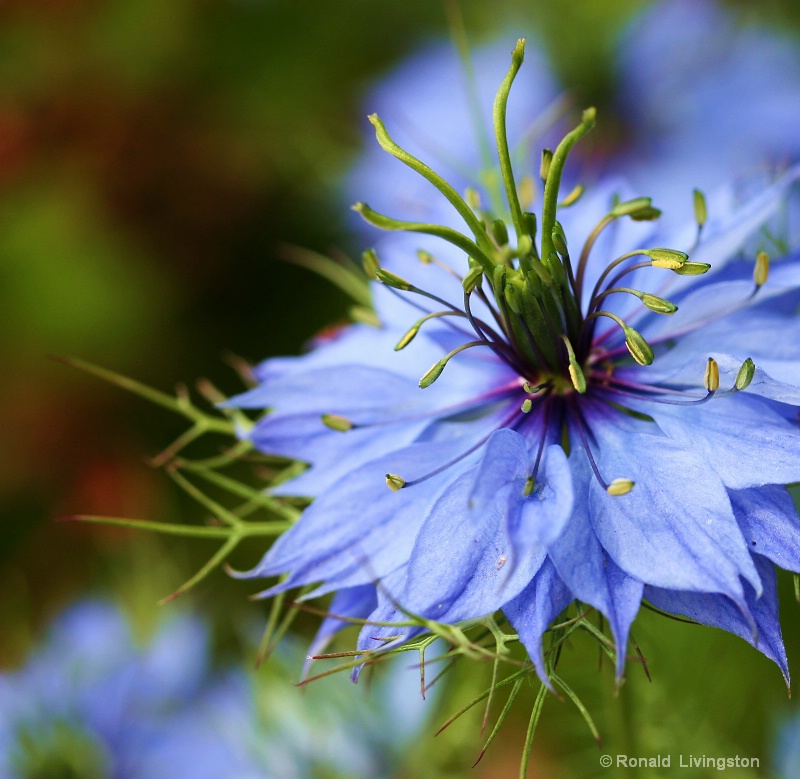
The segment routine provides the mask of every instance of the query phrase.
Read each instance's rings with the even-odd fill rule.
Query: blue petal
[[[551,684],[546,670],[542,644],[543,635],[553,621],[572,601],[574,596],[560,578],[551,560],[547,557],[530,583],[517,597],[505,604],[503,611],[511,624],[517,632],[533,663],[541,680],[551,689]]]
[[[788,686],[789,682],[788,664],[781,632],[778,605],[778,599],[774,566],[764,558],[754,554],[754,559],[763,587],[763,593],[758,598],[751,587],[747,587],[745,604],[737,603],[722,595],[664,590],[647,586],[645,596],[654,606],[668,612],[688,617],[702,624],[720,628],[743,638],[778,665]]]
[[[638,612],[643,589],[642,581],[621,569],[601,545],[601,539],[593,526],[594,517],[590,515],[590,485],[594,480],[582,452],[577,450],[571,457],[575,498],[573,514],[561,537],[548,549],[548,553],[565,585],[576,598],[598,609],[608,618],[617,648],[616,674],[619,679],[623,674],[630,626]]]
[[[402,420],[395,424],[355,428],[345,432],[335,431],[323,424],[319,413],[305,414],[276,414],[269,415],[257,423],[248,436],[259,450],[311,463],[311,467],[296,478],[272,489],[272,494],[315,497],[336,486],[346,474],[386,453],[387,449],[393,449],[412,444],[431,422],[430,417],[419,420]]]
[[[784,486],[770,486],[730,492],[732,507],[743,534],[752,551],[764,556],[782,568],[800,574],[800,519],[792,497]]]
[[[728,488],[739,489],[773,483],[790,483],[800,480],[800,431],[768,407],[766,403],[755,397],[746,397],[742,392],[732,396],[713,400],[698,406],[678,406],[655,403],[638,403],[637,408],[652,417],[669,437],[694,455],[704,471],[714,470]]]
[[[442,622],[453,622],[480,617],[494,612],[519,593],[530,581],[544,559],[544,549],[527,550],[519,557],[507,532],[508,490],[517,486],[512,484],[500,490],[493,501],[482,504],[480,509],[470,503],[479,467],[460,476],[441,496],[431,510],[417,537],[409,563],[407,585],[400,603],[411,611]]]
[[[342,479],[341,483],[315,500],[294,526],[280,537],[263,559],[252,571],[238,576],[249,578],[270,576],[289,571],[288,579],[267,593],[271,594],[303,584],[325,581],[328,590],[370,582],[396,569],[408,559],[419,527],[440,492],[455,476],[448,470],[395,493],[387,488],[384,477],[388,473],[398,473],[409,481],[425,476],[464,451],[464,441],[417,444],[389,454],[364,465]],[[472,464],[468,458],[458,466],[467,469]]]
[[[623,478],[634,480],[635,485],[628,495],[612,496],[593,478],[589,488],[591,520],[600,542],[617,564],[630,575],[650,584],[666,588],[727,594],[738,602],[744,600],[740,576],[747,578],[758,588],[759,579],[734,516],[723,483],[708,463],[694,452],[663,436],[631,432],[615,425],[608,412],[593,410],[590,423],[599,447],[598,466],[606,479]],[[642,423],[642,429],[653,428],[651,423]]]

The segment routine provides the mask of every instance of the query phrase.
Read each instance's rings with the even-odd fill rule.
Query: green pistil
[[[506,122],[506,111],[508,98],[511,87],[524,58],[525,39],[519,39],[513,51],[511,65],[496,95],[493,112],[493,119],[501,172],[512,219],[518,240],[523,236],[524,230],[523,216],[511,163],[507,137]]]

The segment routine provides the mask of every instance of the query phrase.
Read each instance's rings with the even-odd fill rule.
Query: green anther
[[[401,277],[383,268],[379,267],[376,271],[376,275],[377,279],[386,285],[393,288],[404,291],[409,291],[415,288],[412,284]]]
[[[529,413],[533,405],[531,399],[527,398],[523,402],[520,410],[525,414]]]
[[[540,165],[540,178],[544,184],[548,178],[553,156],[553,151],[546,148],[542,150]]]
[[[642,250],[642,254],[650,258],[654,267],[676,270],[686,264],[688,260],[688,255],[681,251],[665,248],[654,248]]]
[[[557,220],[551,233],[552,240],[556,250],[562,257],[568,256],[568,251],[566,239],[563,228]]]
[[[536,480],[532,477],[527,477],[522,493],[524,497],[528,497],[534,492],[536,485]]]
[[[559,207],[567,207],[572,205],[577,202],[585,190],[584,185],[578,184],[565,196],[559,204]]]
[[[336,414],[324,414],[320,417],[324,425],[333,430],[341,432],[346,432],[353,429],[354,425],[350,420],[343,416]]]
[[[505,265],[496,265],[493,272],[492,286],[497,296],[504,294],[508,269]]]
[[[614,206],[610,212],[610,216],[619,217],[629,215],[629,217],[639,212],[643,211],[652,207],[652,198],[648,197],[640,197],[631,200],[618,203]]]
[[[630,219],[634,221],[653,221],[659,219],[662,214],[660,209],[654,207],[650,207],[636,212],[630,215]]]
[[[660,314],[670,315],[675,313],[678,310],[678,306],[667,300],[649,293],[640,293],[639,297],[643,304],[650,310]]]
[[[637,363],[643,366],[652,364],[654,358],[654,354],[650,345],[638,331],[623,323],[622,326],[625,337],[626,345],[631,355]]]
[[[481,202],[480,193],[473,188],[467,188],[465,192],[465,199],[468,205],[475,211],[480,211],[481,207]]]
[[[498,246],[506,246],[509,241],[508,230],[505,222],[501,219],[494,219],[491,224],[491,233]]]
[[[567,349],[569,365],[568,370],[571,381],[576,391],[580,394],[584,394],[587,388],[587,384],[585,376],[582,369],[577,360],[571,342],[563,333],[561,337]]]
[[[434,258],[432,254],[424,250],[420,249],[421,250],[417,250],[417,256],[421,263],[426,264],[431,264],[434,262]]]
[[[465,275],[462,282],[462,285],[465,292],[470,293],[478,286],[483,275],[483,269],[479,266],[473,266]]]
[[[705,274],[711,267],[711,265],[706,263],[692,262],[687,262],[678,268],[673,269],[678,275],[687,276],[693,276]]]
[[[521,260],[529,257],[533,248],[533,242],[528,235],[523,234],[518,241],[517,249],[517,253]],[[530,270],[530,262],[527,261],[525,270]]]
[[[755,373],[755,364],[751,358],[747,358],[738,371],[735,381],[735,388],[739,391],[746,389],[751,383]]]
[[[622,478],[616,478],[606,488],[607,493],[612,496],[622,496],[630,493],[635,485],[635,482],[631,480]]]
[[[518,190],[518,197],[522,208],[530,208],[535,200],[536,191],[533,177],[528,173],[521,178],[517,188]]]
[[[403,478],[396,474],[386,474],[385,479],[387,487],[394,492],[398,492],[406,486],[406,482]]]
[[[514,314],[519,315],[523,314],[523,306],[520,291],[515,284],[509,283],[504,286],[504,296],[509,308]]]
[[[529,394],[535,394],[539,392],[544,388],[540,386],[538,387],[534,387],[527,381],[523,383],[523,391]]]
[[[534,239],[537,233],[537,217],[535,213],[531,212],[525,212],[523,215],[523,220],[525,227],[525,231],[527,235]]]
[[[757,255],[754,271],[754,282],[757,288],[760,288],[767,280],[769,274],[770,262],[769,255],[763,251],[759,251]]]
[[[380,266],[377,255],[374,249],[368,249],[362,253],[362,262],[364,270],[369,279],[377,279],[377,271]]]
[[[412,341],[418,333],[420,328],[418,324],[415,324],[403,335],[394,348],[395,351],[399,351],[403,349],[412,342]]]
[[[719,368],[717,362],[712,358],[708,358],[704,376],[704,386],[708,392],[716,392],[719,387]]]
[[[447,363],[447,359],[443,359],[434,364],[422,377],[419,382],[419,387],[423,389],[427,388],[437,380],[443,371]]]
[[[693,189],[693,199],[695,219],[698,225],[698,228],[702,228],[705,224],[707,220],[707,206],[706,199],[702,191],[698,189]]]

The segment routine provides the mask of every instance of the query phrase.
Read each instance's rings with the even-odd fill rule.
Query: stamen
[[[569,363],[568,370],[571,381],[574,387],[579,394],[584,394],[587,388],[587,384],[585,376],[581,367],[578,362],[572,345],[567,336],[562,334],[561,338],[565,345],[567,350]]]
[[[353,422],[344,416],[336,414],[323,414],[321,417],[323,424],[333,430],[341,432],[346,432],[354,428],[355,426]]]
[[[654,354],[652,348],[641,334],[636,330],[627,325],[624,321],[614,314],[607,311],[598,311],[589,315],[585,320],[585,324],[591,320],[603,316],[609,318],[616,322],[622,329],[625,336],[625,340],[626,346],[631,355],[637,363],[643,366],[652,364],[654,358]]]
[[[394,492],[398,492],[405,487],[407,484],[403,478],[396,474],[386,474],[385,479],[387,487]]]
[[[737,374],[735,381],[735,390],[740,391],[746,389],[752,381],[755,371],[755,366],[753,360],[748,357],[741,366]]]
[[[635,482],[629,479],[619,478],[615,478],[606,488],[606,490],[609,495],[616,496],[622,496],[628,494],[632,490],[635,485]]]
[[[380,266],[376,251],[373,249],[367,249],[362,254],[362,264],[366,274],[369,279],[377,279],[377,271]]]
[[[561,208],[569,207],[579,200],[585,190],[584,184],[577,184],[562,200],[558,205]]]
[[[394,348],[395,351],[400,351],[410,344],[418,333],[423,324],[431,319],[449,316],[467,317],[465,313],[456,311],[445,311],[443,312],[436,312],[428,314],[416,321],[409,330],[403,335]]]
[[[704,385],[709,393],[713,393],[717,391],[719,387],[719,370],[717,362],[713,358],[709,357],[707,363],[704,378]]]
[[[589,463],[595,477],[599,483],[607,493],[613,496],[621,496],[629,493],[636,483],[628,479],[615,479],[609,484],[603,479],[592,453],[587,434],[586,425],[582,412],[577,402],[572,401],[575,412],[575,418],[580,438]]]
[[[754,296],[758,291],[766,282],[769,274],[770,262],[769,255],[764,251],[759,251],[756,258],[753,277],[755,288],[751,296]]]
[[[496,430],[504,428],[515,429],[516,425],[514,420],[518,420],[518,412],[516,409],[507,418],[465,451],[461,453],[451,460],[439,466],[432,471],[419,478],[409,481],[403,479],[395,474],[391,474],[387,475],[387,486],[396,491],[389,483],[389,476],[393,477],[396,483],[402,482],[401,487],[396,488],[412,487],[421,483],[441,473],[455,465],[468,456],[482,447]]]
[[[553,156],[553,151],[549,149],[545,148],[542,149],[539,175],[543,184],[546,184]]]
[[[536,485],[536,479],[547,437],[551,408],[551,404],[546,402],[543,410],[542,429],[542,434],[540,438],[535,459],[528,477],[523,488],[523,496],[528,497],[534,492]]]
[[[707,219],[707,206],[706,199],[702,191],[698,189],[693,189],[693,196],[694,213],[698,228],[695,242],[695,246],[700,243],[701,234]]]
[[[678,310],[678,306],[663,298],[627,287],[614,287],[605,290],[594,298],[593,307],[596,307],[603,298],[611,294],[620,293],[625,293],[630,294],[636,297],[650,310],[656,313],[667,315],[673,314]]]
[[[492,346],[491,342],[484,340],[476,340],[459,346],[452,350],[430,368],[419,381],[419,387],[423,389],[427,388],[437,380],[452,357],[465,350],[477,346]]]

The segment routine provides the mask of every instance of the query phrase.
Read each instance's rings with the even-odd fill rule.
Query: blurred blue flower
[[[303,655],[297,642],[286,641],[258,672],[232,671],[220,675],[202,699],[173,724],[172,737],[150,753],[145,764],[147,776],[170,776],[169,766],[192,765],[192,779],[218,779],[223,776],[238,779],[303,779],[314,776],[335,776],[370,779],[394,776],[407,759],[406,751],[419,733],[434,703],[419,694],[418,673],[398,663],[379,676],[367,695],[355,698],[340,677],[316,680],[301,693],[292,682]]]
[[[354,701],[340,678],[315,681],[301,696],[292,681],[306,653],[287,640],[257,673],[239,670],[211,671],[207,629],[199,620],[182,614],[167,620],[147,644],[137,645],[124,615],[110,603],[89,600],[71,607],[54,623],[47,638],[19,671],[0,674],[0,776],[12,779],[142,779],[191,776],[195,779],[304,779],[310,776],[380,777],[393,775],[404,760],[404,751],[419,732],[434,702],[409,694],[409,685],[419,692],[419,674],[397,663],[377,678],[370,695]]]
[[[0,775],[11,777],[63,776],[68,777],[152,777],[142,770],[143,755],[169,736],[169,721],[201,692],[207,670],[207,633],[199,621],[182,615],[166,623],[146,646],[138,646],[123,615],[112,604],[88,600],[71,607],[55,621],[46,640],[19,671],[0,675]]]
[[[649,6],[627,29],[618,45],[617,102],[627,134],[624,146],[610,164],[670,208],[673,217],[690,213],[691,200],[687,195],[687,183],[708,192],[737,176],[762,175],[800,158],[800,137],[796,107],[800,102],[800,51],[796,37],[766,27],[749,24],[713,0],[670,0]]]
[[[526,216],[533,179],[510,184],[508,206],[502,206],[501,173],[477,175],[467,203],[440,181],[425,199],[413,194],[412,222],[400,223],[361,204],[356,208],[368,222],[393,232],[376,246],[380,265],[373,301],[382,326],[354,325],[301,358],[268,361],[257,369],[260,386],[231,401],[236,406],[272,410],[249,434],[259,449],[309,462],[311,468],[276,492],[314,497],[312,504],[247,577],[288,576],[265,595],[318,582],[314,595],[336,592],[330,612],[380,622],[404,619],[404,611],[450,624],[504,611],[545,679],[542,634],[573,599],[590,605],[606,616],[617,646],[617,674],[623,672],[629,629],[642,601],[742,636],[788,672],[779,624],[774,564],[800,572],[800,523],[785,484],[800,479],[800,437],[795,418],[800,399],[800,321],[791,315],[800,299],[800,266],[795,255],[769,265],[770,239],[759,232],[783,204],[796,171],[745,202],[730,188],[711,192],[702,222],[659,226],[657,209],[621,179],[604,179],[555,214],[565,148],[553,157],[539,214]],[[388,637],[407,638],[420,629],[365,626],[358,643],[359,649],[381,648]],[[402,199],[411,191],[379,165],[381,188]],[[373,119],[382,147],[403,158],[377,119]],[[320,628],[320,645],[342,624],[333,616]],[[434,225],[457,226],[466,222],[473,235],[454,234]],[[586,112],[572,142],[593,125],[593,113]],[[407,165],[432,181],[436,176],[408,157]],[[415,233],[432,233],[447,240],[437,243]]]

